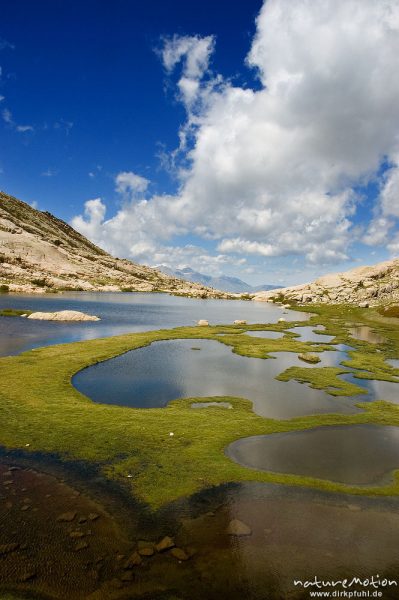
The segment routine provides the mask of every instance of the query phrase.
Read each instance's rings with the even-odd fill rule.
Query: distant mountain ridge
[[[261,291],[276,289],[279,286],[271,285],[252,286],[238,278],[222,275],[218,277],[215,277],[198,272],[189,267],[174,270],[164,265],[157,265],[156,268],[166,274],[190,281],[198,283],[231,293],[246,293],[250,294]]]
[[[227,294],[206,286],[162,273],[152,268],[135,263],[126,259],[115,258],[94,244],[67,224],[50,213],[37,210],[25,203],[0,191],[0,291],[21,292],[46,292],[67,290],[96,291],[160,291],[197,297],[227,298]]]

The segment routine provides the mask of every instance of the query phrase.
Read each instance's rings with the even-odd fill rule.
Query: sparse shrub
[[[31,283],[39,287],[45,287],[46,285],[46,279],[33,279]]]
[[[0,287],[0,293],[8,293],[9,291],[9,286],[5,284],[1,284]]]

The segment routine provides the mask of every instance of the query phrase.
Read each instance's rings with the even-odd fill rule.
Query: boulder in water
[[[79,311],[67,310],[62,311],[52,312],[34,312],[27,316],[28,319],[38,320],[57,321],[99,321],[100,319],[98,316],[88,315]]]

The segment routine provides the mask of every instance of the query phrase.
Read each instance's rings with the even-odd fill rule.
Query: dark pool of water
[[[302,600],[306,597],[294,587],[294,579],[313,579],[315,574],[324,580],[373,574],[396,576],[399,565],[399,514],[397,498],[372,498],[323,493],[307,489],[256,483],[228,484],[206,489],[188,498],[183,498],[157,511],[140,510],[134,501],[111,495],[84,473],[72,472],[57,464],[55,480],[47,463],[42,473],[25,465],[13,476],[14,484],[5,486],[0,510],[2,539],[6,542],[21,541],[27,548],[4,556],[0,562],[0,598],[6,600],[38,599],[129,598],[161,600]],[[164,535],[171,535],[179,547],[196,549],[193,557],[181,564],[166,552],[145,559],[141,567],[135,567],[130,581],[125,579],[124,559],[139,540],[157,541]],[[56,516],[71,509],[85,516],[92,510],[101,515],[96,521],[77,525],[77,518],[71,523],[59,523]],[[242,538],[229,535],[227,530],[231,519],[239,519],[251,529],[251,534]],[[69,531],[78,529],[92,532],[83,538],[89,546],[77,552],[72,550],[77,542],[69,537]],[[21,586],[20,577],[27,573],[27,565],[37,574]],[[30,505],[29,511],[20,511],[28,497]],[[397,597],[388,590],[383,597],[388,599]],[[0,477],[4,470],[0,460]]]
[[[59,295],[26,295],[0,294],[0,309],[7,308],[25,309],[48,312],[64,310],[76,310],[101,317],[101,322],[74,322],[69,323],[26,320],[21,318],[0,317],[0,356],[15,354],[34,347],[98,338],[131,332],[135,332],[186,325],[195,325],[199,319],[206,319],[212,324],[224,324],[233,323],[235,319],[244,319],[251,323],[274,323],[281,316],[281,309],[271,303],[263,303],[248,301],[205,300],[175,297],[166,294],[140,293],[90,293],[78,292]],[[307,320],[310,315],[290,310],[286,320]]]
[[[383,483],[395,469],[399,469],[399,428],[391,426],[365,425],[351,425],[353,426],[323,427],[305,431],[248,437],[234,442],[226,449],[226,454],[234,461],[244,466],[261,470],[295,474],[331,480],[332,481],[358,485]]]
[[[283,352],[276,353],[276,358],[266,359],[250,358],[234,354],[229,347],[216,341],[204,340],[195,340],[195,345],[200,351],[192,350],[194,340],[174,340],[154,343],[150,346],[138,349],[80,371],[73,379],[73,385],[81,392],[96,402],[146,408],[166,406],[170,400],[187,397],[232,396],[252,399],[255,413],[274,418],[287,418],[308,414],[336,412],[352,413],[357,411],[355,404],[360,398],[333,397],[321,390],[315,390],[294,381],[280,382],[274,378],[290,366],[304,366],[295,353]],[[321,362],[317,366],[335,366],[346,356],[343,351],[320,353]]]

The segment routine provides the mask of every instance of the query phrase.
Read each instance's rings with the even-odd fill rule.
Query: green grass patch
[[[281,339],[275,340],[247,336],[244,331],[263,330],[283,331],[304,322],[265,325],[188,327],[126,335],[35,349],[20,355],[0,359],[0,444],[9,449],[22,449],[29,452],[55,453],[65,460],[83,460],[96,465],[105,476],[126,486],[134,495],[154,508],[207,487],[227,482],[256,481],[310,486],[319,489],[357,494],[399,494],[399,480],[396,474],[393,482],[383,487],[357,487],[294,475],[261,472],[242,467],[224,456],[224,448],[233,441],[246,436],[303,430],[313,427],[365,423],[399,426],[399,406],[382,401],[360,404],[363,411],[352,415],[341,414],[313,415],[281,421],[264,418],[255,414],[250,401],[232,397],[192,398],[173,401],[166,408],[138,409],[93,403],[71,386],[71,377],[82,368],[160,340],[189,339],[193,340],[206,339],[216,340],[231,347],[232,351],[245,356],[267,359],[275,352],[321,352],[325,349],[332,349],[332,345],[301,342],[288,330]],[[295,368],[283,372],[277,379],[287,381],[293,378],[336,395],[361,394],[364,390],[339,378],[340,374],[351,371],[345,367]],[[367,373],[384,373],[389,377],[394,375],[384,360],[398,350],[396,331],[379,354],[371,344],[350,341],[356,349],[350,356],[352,370],[367,368]],[[345,322],[362,320],[359,311],[341,308],[337,311],[312,306],[311,325],[324,324],[327,331],[343,342],[349,339]],[[195,410],[191,408],[192,402],[220,401],[232,403],[233,410],[223,410],[217,407]]]
[[[347,373],[351,373],[351,371],[338,367],[321,367],[317,368],[295,367],[290,367],[278,376],[277,380],[285,382],[295,380],[300,383],[305,383],[309,384],[311,388],[324,390],[331,395],[336,396],[351,396],[368,393],[365,389],[339,378],[338,376]]]
[[[384,315],[382,316],[388,317],[399,318],[399,306],[395,305],[387,307],[380,307],[378,310],[379,314]]]
[[[33,312],[29,310],[14,309],[12,308],[6,308],[1,310],[0,311],[0,316],[9,317],[19,317],[23,315],[29,315]]]

